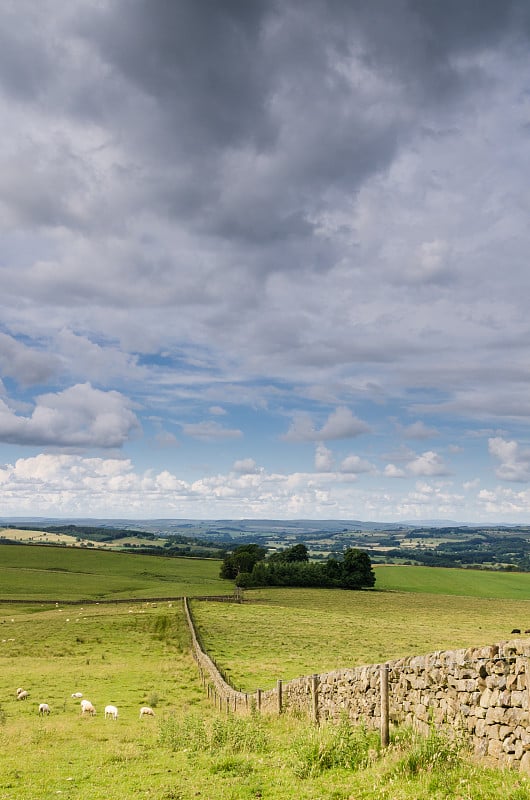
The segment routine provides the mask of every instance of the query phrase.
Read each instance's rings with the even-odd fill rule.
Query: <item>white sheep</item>
[[[50,708],[49,704],[45,703],[40,703],[39,706],[39,714],[43,716],[45,715],[49,715],[50,713]]]
[[[112,705],[107,705],[105,708],[104,713],[104,717],[107,718],[111,718],[116,720],[118,717],[118,710],[116,706]]]
[[[22,691],[17,691],[17,700],[26,700],[30,693],[24,690],[20,690]]]
[[[155,714],[152,708],[148,707],[142,707],[140,710],[140,719],[144,717],[145,716],[155,716]]]
[[[76,692],[72,693],[71,697],[75,699],[79,699],[83,697],[83,694],[80,692]]]
[[[88,700],[84,699],[81,702],[81,715],[89,714],[92,716],[96,716],[96,710],[92,703]]]

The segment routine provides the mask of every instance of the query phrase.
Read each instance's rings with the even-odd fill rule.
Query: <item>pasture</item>
[[[391,565],[375,565],[374,570],[376,577],[376,590],[383,591],[416,592],[422,593],[480,598],[494,598],[510,600],[530,600],[530,573],[506,572],[471,569],[438,568],[434,567]],[[523,627],[530,627],[530,623]]]
[[[111,552],[99,550],[44,546],[4,545],[0,547],[0,599],[32,599],[72,601],[85,600],[100,601],[129,598],[165,598],[200,595],[230,594],[233,586],[219,578],[220,561],[214,560],[186,559]]]
[[[530,785],[526,777],[489,770],[469,762],[444,764],[441,743],[436,742],[436,762],[411,771],[403,759],[425,759],[425,746],[397,742],[380,758],[371,744],[362,766],[336,759],[339,743],[334,732],[313,729],[306,720],[291,717],[238,719],[217,712],[207,700],[189,649],[189,639],[180,602],[150,602],[138,598],[126,603],[106,603],[42,605],[31,596],[57,596],[57,567],[73,571],[68,593],[75,598],[75,581],[85,573],[93,579],[78,588],[77,595],[112,582],[113,572],[150,595],[158,594],[162,580],[158,568],[133,580],[131,563],[152,565],[154,558],[68,550],[68,559],[79,554],[86,562],[50,560],[52,548],[26,548],[27,560],[15,584],[15,599],[27,598],[27,603],[0,602],[0,800],[49,800],[60,796],[77,800],[121,800],[125,798],[247,800],[254,798],[316,800],[421,800],[459,797],[476,800],[522,800],[530,796]],[[362,637],[367,635],[366,660],[372,662],[395,646],[424,653],[438,636],[467,637],[501,633],[503,621],[491,613],[496,601],[483,601],[482,629],[474,632],[466,626],[463,602],[417,593],[298,590],[261,590],[248,594],[249,604],[192,603],[214,648],[216,631],[232,632],[224,657],[230,670],[266,687],[276,678],[354,663]],[[176,563],[190,574],[181,576],[181,586],[200,585],[200,568],[194,560],[167,559],[169,569]],[[525,603],[501,600],[499,609],[521,620],[529,608]],[[96,705],[96,717],[81,717],[77,690]],[[110,702],[119,708],[118,720],[104,719],[103,709]],[[153,705],[156,717],[139,720],[140,706]],[[216,584],[209,561],[204,563],[207,587]],[[19,702],[14,694],[19,685],[29,691],[29,699]],[[16,564],[6,564],[4,554],[17,548],[0,548],[4,569],[16,571]],[[40,718],[37,706],[49,702],[52,714]],[[41,551],[41,566],[31,561],[30,550]],[[33,584],[34,571],[39,577],[38,593]],[[357,753],[362,736],[351,743]]]
[[[487,769],[466,761],[454,761],[455,753],[442,741],[435,741],[435,761],[431,761],[424,745],[406,737],[396,741],[386,754],[378,756],[372,740],[362,733],[350,735],[350,750],[344,751],[344,731],[327,728],[316,730],[308,721],[291,716],[238,718],[217,712],[207,700],[189,650],[189,641],[181,604],[136,602],[130,605],[102,604],[79,609],[79,616],[70,616],[71,609],[2,604],[0,610],[0,792],[1,800],[49,800],[60,797],[76,800],[120,800],[139,797],[154,800],[191,800],[202,797],[212,800],[293,800],[438,800],[457,797],[476,800],[522,800],[530,795],[530,783],[526,777]],[[81,717],[79,700],[70,696],[80,690],[97,708],[97,716]],[[110,702],[119,708],[118,720],[104,718],[103,709]],[[139,708],[145,704],[153,705],[156,717],[139,720]],[[14,690],[20,685],[30,692],[27,700],[17,701]],[[51,715],[40,718],[37,705],[49,702]]]
[[[191,608],[202,642],[235,687],[248,691],[271,688],[279,678],[286,680],[302,675],[325,672],[345,667],[384,662],[405,656],[441,650],[496,643],[510,639],[512,628],[530,629],[530,592],[526,592],[525,599],[473,596],[474,580],[467,585],[468,595],[439,594],[440,583],[450,579],[445,574],[459,571],[416,567],[388,567],[391,574],[411,570],[411,576],[419,570],[422,582],[426,571],[432,573],[431,585],[436,593],[430,594],[417,588],[412,592],[389,590],[354,592],[335,590],[276,588],[245,591],[245,604],[222,607],[212,603],[192,602]],[[501,585],[505,594],[509,594],[509,582],[513,580],[512,598],[520,596],[520,578],[530,576],[491,574],[492,578],[500,578],[491,591],[498,592]]]

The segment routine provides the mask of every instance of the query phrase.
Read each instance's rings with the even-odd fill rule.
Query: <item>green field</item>
[[[511,628],[530,629],[530,601],[476,598],[414,592],[352,592],[337,590],[298,589],[264,589],[245,592],[248,603],[224,606],[192,600],[192,611],[202,640],[208,651],[237,687],[249,691],[271,688],[278,678],[286,680],[302,675],[325,672],[340,668],[382,662],[406,656],[441,650],[496,643],[511,638]]]
[[[205,696],[191,652],[181,602],[150,602],[142,598],[162,595],[161,587],[169,586],[168,595],[227,592],[231,584],[217,580],[218,563],[55,548],[6,546],[0,548],[0,577],[4,602],[0,602],[0,800],[121,800],[135,797],[156,800],[251,800],[256,797],[271,800],[471,800],[527,800],[530,796],[530,782],[525,776],[493,770],[457,758],[443,741],[427,745],[397,732],[390,749],[380,756],[362,732],[345,735],[330,727],[317,730],[306,720],[290,716],[242,719],[218,713]],[[271,686],[275,679],[434,649],[504,639],[511,624],[523,625],[530,610],[529,601],[446,596],[419,592],[419,573],[413,591],[258,590],[245,593],[248,601],[241,605],[192,601],[205,641],[230,674],[251,688]],[[127,603],[41,604],[38,599],[61,597],[65,599],[100,598],[103,588],[113,599],[136,591],[140,596]],[[79,690],[96,705],[97,716],[83,719],[74,692]],[[104,719],[103,708],[109,702],[119,708],[118,721]],[[138,719],[142,704],[154,705],[156,718]],[[49,702],[53,713],[43,719],[38,716],[38,703]],[[28,701],[16,701],[15,690],[20,686],[30,691]],[[340,755],[352,735],[348,759]],[[356,761],[364,751],[367,763]]]
[[[0,545],[0,599],[33,599],[70,601],[77,600],[102,600],[158,597],[162,598],[201,595],[230,594],[233,585],[219,578],[220,561],[215,560],[170,558],[61,547],[18,545]]]
[[[375,565],[374,570],[376,577],[376,590],[413,592],[482,598],[496,598],[530,600],[530,573],[505,572],[465,569],[441,568],[417,566]]]

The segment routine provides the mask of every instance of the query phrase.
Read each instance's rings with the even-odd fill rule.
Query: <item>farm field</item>
[[[203,644],[235,686],[246,691],[273,688],[277,679],[288,680],[301,675],[325,672],[340,668],[382,662],[413,654],[423,654],[439,650],[497,643],[511,638],[512,628],[530,629],[530,600],[520,600],[391,591],[350,592],[341,590],[297,589],[276,589],[246,590],[244,605],[221,605],[192,600],[191,609]]]
[[[492,770],[460,758],[441,741],[434,742],[435,759],[430,761],[425,744],[397,734],[391,749],[378,756],[376,745],[361,732],[354,735],[352,753],[365,752],[364,762],[336,760],[344,736],[334,728],[315,729],[303,718],[237,718],[217,712],[206,697],[191,655],[181,602],[151,602],[140,599],[121,604],[100,602],[83,605],[44,605],[31,599],[37,572],[39,595],[57,596],[56,574],[71,572],[72,583],[65,583],[73,597],[80,573],[93,579],[77,591],[125,578],[150,596],[168,577],[153,566],[147,575],[146,567],[161,560],[171,568],[180,565],[181,586],[217,587],[231,587],[215,578],[219,565],[187,559],[168,559],[46,548],[23,548],[27,558],[22,568],[16,566],[16,546],[0,547],[2,580],[9,570],[19,573],[14,585],[14,599],[27,598],[27,603],[0,602],[0,800],[50,800],[59,796],[73,800],[118,800],[149,797],[158,800],[250,800],[254,798],[316,800],[421,800],[459,797],[463,800],[526,800],[530,795],[530,781],[526,776]],[[345,666],[365,652],[365,662],[377,661],[381,652],[402,646],[407,652],[430,650],[437,634],[455,638],[473,635],[464,620],[469,601],[422,593],[297,590],[248,591],[245,605],[193,601],[194,611],[210,631],[233,629],[224,655],[228,669],[266,687],[277,677],[319,671],[335,660]],[[524,602],[470,599],[475,614],[482,606],[482,618],[475,634],[478,640],[505,638],[503,613],[521,622],[530,607]],[[81,718],[79,702],[70,695],[79,690],[97,706],[96,717]],[[139,707],[145,703],[154,706],[156,716],[139,721]],[[118,720],[104,719],[103,708],[109,702],[119,708]],[[38,703],[50,703],[51,716],[39,718]],[[15,691],[20,686],[30,691],[27,701],[16,701]],[[132,570],[132,563],[144,569],[142,580]],[[40,563],[32,561],[31,552],[40,552]],[[361,652],[359,632],[367,639]],[[239,625],[239,645],[233,628]],[[351,629],[353,642],[343,633]],[[3,555],[12,552],[10,564]]]
[[[216,560],[173,558],[60,547],[17,545],[2,545],[0,549],[0,599],[85,600],[100,601],[133,597],[142,598],[229,594],[232,590],[232,585],[219,579],[220,562]]]
[[[530,600],[530,573],[492,571],[468,569],[391,565],[373,565],[376,578],[376,590],[414,592],[458,596],[470,596],[478,598],[489,598]],[[523,627],[530,627],[530,623]]]
[[[436,749],[436,761],[410,770],[407,758],[423,758],[421,745],[405,738],[380,757],[372,747],[363,765],[338,763],[320,767],[319,753],[336,752],[337,729],[315,729],[306,720],[287,716],[239,718],[217,712],[206,698],[189,647],[181,604],[136,602],[130,605],[100,604],[78,609],[79,616],[71,616],[71,609],[2,604],[0,610],[0,798],[4,800],[51,800],[57,796],[78,800],[122,800],[126,798],[153,798],[157,800],[191,800],[200,796],[212,800],[292,800],[426,800],[459,797],[477,800],[522,800],[530,795],[530,782],[527,777],[488,769],[466,760],[455,762],[453,751]],[[96,705],[96,717],[81,717],[79,703],[70,696],[79,690]],[[119,708],[118,720],[104,719],[103,708],[109,702]],[[154,706],[156,717],[139,720],[139,707],[146,703]],[[28,700],[16,701],[14,689],[21,685],[30,692]],[[43,718],[38,716],[38,702],[49,702],[51,715]]]

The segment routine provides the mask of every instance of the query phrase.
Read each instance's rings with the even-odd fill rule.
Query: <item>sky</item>
[[[0,1],[0,516],[422,520],[530,524],[530,4],[523,0],[26,0]]]

